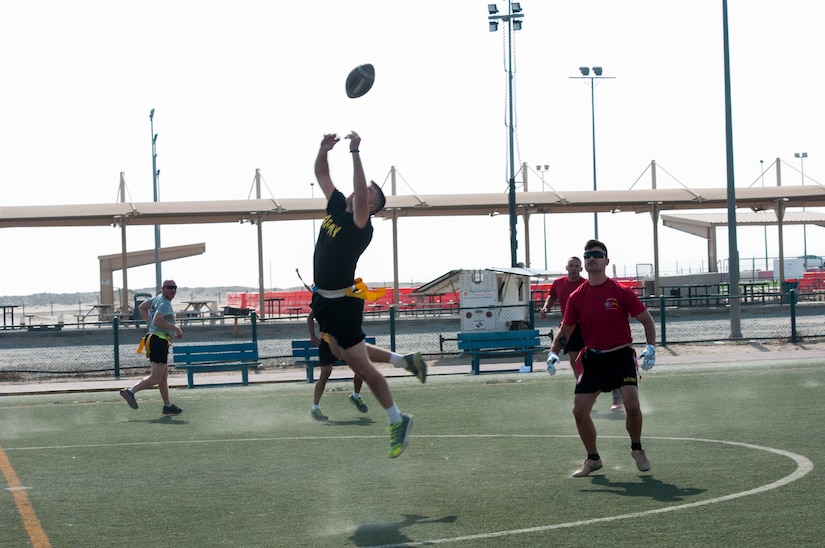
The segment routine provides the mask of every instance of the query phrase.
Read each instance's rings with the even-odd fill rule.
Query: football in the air
[[[375,80],[375,70],[372,64],[365,64],[357,67],[351,71],[347,77],[345,85],[347,96],[350,98],[357,98],[366,94],[371,88]]]

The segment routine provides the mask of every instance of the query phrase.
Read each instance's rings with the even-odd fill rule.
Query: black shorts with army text
[[[614,351],[601,353],[590,349],[585,350],[582,360],[584,371],[580,381],[575,388],[575,394],[585,394],[597,392],[608,392],[626,385],[638,386],[638,371],[635,351],[630,345]]]

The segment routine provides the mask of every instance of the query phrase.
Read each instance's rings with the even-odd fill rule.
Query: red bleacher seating
[[[226,298],[226,305],[230,307],[237,308],[245,308],[247,304],[247,294],[238,292],[228,292]]]
[[[454,308],[458,306],[460,297],[458,292],[454,292],[424,297],[410,294],[416,289],[412,287],[399,288],[399,305],[402,310],[408,310],[420,307],[429,308]],[[309,314],[310,310],[311,294],[307,289],[287,291],[265,291],[265,299],[281,298],[280,307],[281,314],[285,316],[300,316]],[[249,308],[259,314],[260,301],[258,292],[245,293],[235,292],[227,294],[226,305],[236,308]],[[387,310],[395,303],[393,289],[388,287],[385,295],[378,299],[374,303],[370,302],[368,310],[379,313]]]
[[[815,291],[820,291],[825,290],[825,271],[821,270],[809,270],[804,273],[802,278],[798,280],[798,288],[799,293],[811,293]]]

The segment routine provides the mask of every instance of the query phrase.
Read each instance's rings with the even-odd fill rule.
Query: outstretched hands
[[[340,140],[336,134],[324,134],[320,147],[322,151],[330,151],[335,145]]]
[[[325,134],[322,140],[320,147],[322,151],[329,151],[333,149],[336,144],[341,140],[335,133],[332,134]],[[356,131],[352,131],[344,138],[350,140],[350,151],[358,151],[360,145],[361,139],[360,135]]]
[[[360,146],[361,138],[355,131],[351,131],[345,138],[350,140],[350,152],[358,151]]]

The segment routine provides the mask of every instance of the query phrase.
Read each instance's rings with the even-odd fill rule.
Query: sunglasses
[[[177,290],[177,286],[164,286],[163,285],[164,289]]]
[[[600,251],[587,251],[583,253],[583,257],[586,259],[591,258],[605,258],[606,256],[604,252]]]

